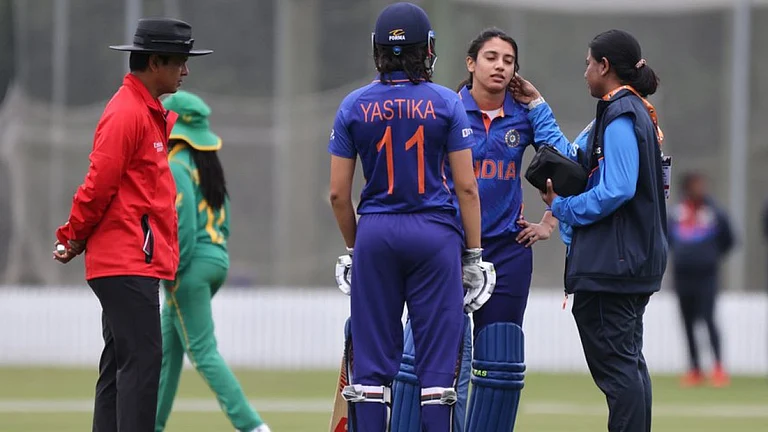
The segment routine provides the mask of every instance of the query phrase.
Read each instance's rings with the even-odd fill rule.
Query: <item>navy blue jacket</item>
[[[566,266],[565,287],[568,293],[583,291],[631,294],[646,294],[658,291],[666,268],[668,248],[666,207],[661,164],[661,151],[656,135],[656,129],[641,99],[628,90],[621,90],[610,99],[598,101],[595,123],[589,136],[583,164],[591,173],[586,192],[574,197],[556,199],[552,207],[555,217],[573,223],[573,237]],[[637,152],[632,151],[626,171],[633,175],[616,176],[625,185],[606,185],[604,171],[608,171],[603,156],[628,145],[637,146]],[[599,188],[619,191],[601,201],[609,201],[609,205],[596,204],[591,208],[586,204],[580,205],[581,195],[593,194]],[[609,130],[609,125],[625,123],[631,119],[634,134],[617,135]],[[589,223],[579,224],[577,214],[594,212],[595,207],[602,212],[593,216]],[[606,164],[620,163],[623,159],[617,159]]]

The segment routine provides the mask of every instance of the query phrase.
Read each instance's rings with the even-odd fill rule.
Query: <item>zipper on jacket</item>
[[[154,243],[154,238],[152,230],[149,221],[149,214],[144,214],[141,219],[141,223],[143,234],[143,239],[142,250],[145,255],[145,261],[147,264],[151,263],[153,257]]]

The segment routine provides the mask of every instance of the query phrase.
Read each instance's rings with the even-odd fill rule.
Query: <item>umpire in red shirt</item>
[[[68,221],[56,231],[54,258],[64,264],[85,251],[86,280],[101,303],[104,346],[99,365],[99,376],[96,386],[93,432],[150,432],[154,429],[162,351],[159,309],[159,280],[173,280],[178,264],[177,217],[175,209],[176,188],[167,160],[168,137],[177,115],[164,109],[159,99],[161,95],[176,92],[188,72],[187,57],[209,54],[211,50],[194,50],[190,24],[178,20],[156,18],[139,20],[132,45],[110,46],[113,50],[130,51],[130,72],[107,105],[96,128],[89,169],[83,183],[76,192]]]

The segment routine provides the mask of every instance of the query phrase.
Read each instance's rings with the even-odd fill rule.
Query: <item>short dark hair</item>
[[[392,46],[388,46],[375,44],[373,53],[376,67],[381,76],[382,82],[391,83],[391,80],[387,78],[387,74],[398,71],[404,71],[412,83],[417,84],[422,81],[431,82],[432,72],[428,65],[428,45],[425,43],[397,47],[400,53],[395,53]]]
[[[152,53],[140,52],[131,52],[129,58],[129,68],[131,72],[140,72],[145,71],[149,68],[149,63]],[[171,55],[153,54],[158,56],[163,65],[167,65],[170,60]]]
[[[500,29],[493,27],[484,30],[471,42],[466,55],[476,61],[477,60],[479,52],[488,41],[494,38],[498,38],[508,43],[513,47],[515,54],[515,65],[514,72],[517,73],[520,69],[518,45],[514,38],[513,38]],[[473,81],[473,75],[471,72],[468,78],[464,80],[458,85],[457,90],[458,91],[465,86],[471,88]]]
[[[599,62],[605,57],[622,83],[631,85],[641,96],[646,97],[655,93],[659,83],[659,78],[653,69],[645,63],[640,63],[642,56],[640,44],[632,35],[625,31],[613,29],[597,35],[589,44],[592,57]]]

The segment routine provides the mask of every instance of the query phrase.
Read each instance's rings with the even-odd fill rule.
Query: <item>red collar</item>
[[[131,73],[125,75],[123,82],[123,85],[128,87],[139,93],[139,94],[149,108],[157,111],[164,115],[166,111],[159,99],[152,97],[144,83]]]

